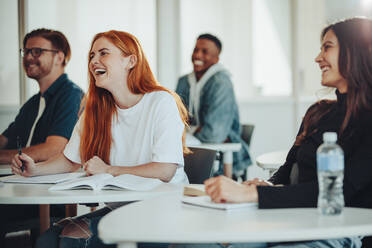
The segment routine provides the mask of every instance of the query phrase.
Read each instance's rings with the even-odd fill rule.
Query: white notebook
[[[211,200],[209,196],[205,196],[191,197],[185,196],[181,199],[184,204],[188,204],[202,207],[218,209],[223,210],[229,210],[247,208],[252,208],[256,209],[258,205],[257,203],[216,203],[212,201]]]
[[[110,174],[97,174],[92,176],[87,177],[79,178],[66,182],[57,184],[49,188],[49,190],[56,190],[79,189],[102,190],[123,190],[123,189],[139,191],[146,191],[150,190],[163,183],[163,182],[158,179],[150,178],[146,178],[138,176],[127,174],[120,175],[115,177]]]
[[[3,177],[0,178],[0,181],[7,183],[14,183],[35,184],[54,184],[63,182],[67,181],[84,176],[86,172],[75,172],[71,173],[65,173],[46,175],[29,177],[25,177],[18,175],[14,175]]]

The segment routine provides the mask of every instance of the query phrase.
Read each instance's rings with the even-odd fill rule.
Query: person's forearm
[[[2,135],[0,135],[0,149],[4,149],[6,146],[8,142],[8,140],[6,136]]]
[[[68,141],[66,138],[59,136],[48,136],[45,143],[40,144],[31,146],[26,148],[22,148],[22,152],[28,155],[36,162],[45,161],[63,152],[63,150]],[[0,164],[8,164],[12,162],[12,160],[18,151],[16,150],[0,150]]]
[[[68,160],[62,153],[46,161],[42,162],[36,164],[37,168],[37,175],[41,175],[54,174],[72,172],[77,170],[80,166],[79,164],[73,163],[69,160]]]
[[[0,164],[10,164],[14,156],[16,155],[17,151],[15,150],[0,150]]]
[[[141,165],[135,166],[111,166],[109,167],[107,172],[115,176],[117,176],[123,174],[130,174],[144,177],[153,178],[157,178],[165,182],[169,182],[173,177],[175,173],[177,168],[177,164],[165,163],[160,163],[152,162],[154,163],[149,163]]]
[[[37,145],[30,147],[29,147],[22,149],[22,152],[27,154],[36,162],[45,161],[50,158],[54,156],[55,156],[63,151],[63,147],[58,146],[54,146],[45,143]],[[19,151],[15,150],[0,150],[0,164],[9,164],[13,161],[12,160],[17,153]]]
[[[67,143],[67,139],[64,140],[66,141],[59,141],[55,142],[55,141],[52,142],[48,141],[49,137],[48,137],[46,142],[44,143],[32,146],[22,149],[22,153],[23,152],[27,154],[34,159],[35,162],[38,162],[45,161],[61,153],[62,153],[64,148]],[[61,137],[61,139],[65,139],[63,138]]]

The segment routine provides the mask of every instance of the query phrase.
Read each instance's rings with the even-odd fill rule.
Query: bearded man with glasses
[[[18,148],[22,148],[22,151],[26,153],[36,161],[44,161],[62,152],[70,137],[77,120],[80,107],[80,103],[83,96],[83,91],[75,84],[70,80],[64,70],[71,56],[70,46],[66,38],[61,32],[47,29],[37,29],[27,34],[23,41],[23,49],[20,51],[23,58],[23,67],[28,77],[36,80],[39,86],[40,91],[29,99],[21,108],[15,119],[0,136],[0,164],[10,164],[16,153]],[[39,216],[39,210],[37,205],[29,206],[0,205],[0,212],[6,216],[1,216],[2,227],[7,228],[7,224],[17,220],[27,219]],[[64,216],[64,210],[59,206],[55,206],[51,208],[51,214],[55,216]],[[0,239],[1,233],[5,230],[0,230]]]

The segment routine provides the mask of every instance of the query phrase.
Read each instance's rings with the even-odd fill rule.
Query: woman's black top
[[[290,150],[287,156],[285,164],[281,166],[277,172],[268,180],[275,184],[283,184],[284,186],[271,187],[267,186],[258,186],[259,208],[279,208],[302,207],[313,207],[317,206],[318,188],[316,158],[316,150],[323,142],[322,137],[323,133],[331,131],[338,133],[346,114],[346,94],[341,94],[336,90],[337,97],[337,101],[330,106],[331,110],[321,119],[317,125],[317,129],[314,133],[302,140],[299,146],[294,145]],[[344,181],[343,189],[346,206],[372,208],[372,111],[363,111],[356,117],[352,117],[347,127],[337,142],[343,149],[345,158]],[[290,185],[289,176],[294,163],[298,163],[298,184]],[[299,132],[302,133],[302,124]]]

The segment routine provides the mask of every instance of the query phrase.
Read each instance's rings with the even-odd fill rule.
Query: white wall
[[[19,108],[18,106],[0,106],[0,133],[2,133],[15,118]]]

